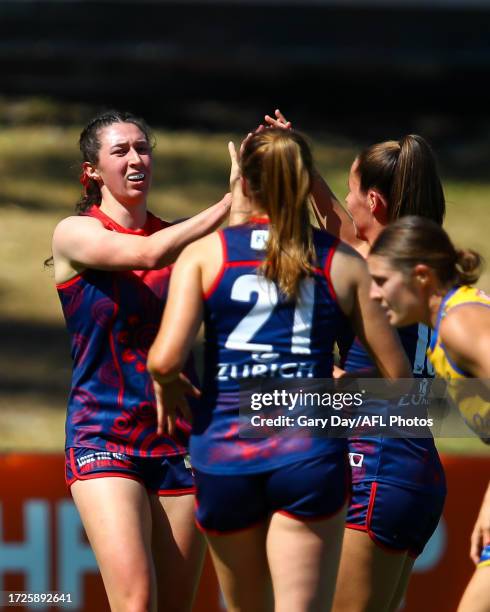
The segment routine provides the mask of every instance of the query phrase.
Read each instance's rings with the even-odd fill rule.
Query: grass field
[[[5,127],[0,133],[0,204],[1,210],[0,233],[0,327],[2,342],[0,359],[0,450],[26,449],[59,450],[63,448],[63,427],[65,404],[70,374],[69,348],[51,272],[43,269],[43,260],[49,256],[52,231],[58,221],[71,213],[80,192],[77,147],[79,128],[39,127]],[[156,133],[155,167],[152,191],[149,206],[152,211],[167,219],[185,217],[220,199],[227,190],[228,160],[226,144],[230,138],[239,143],[240,135],[219,134],[173,133],[160,131]],[[446,227],[457,243],[478,250],[490,261],[490,242],[488,238],[488,204],[490,200],[490,182],[462,182],[445,173],[442,169],[448,208]],[[333,147],[326,140],[313,142],[318,166],[340,199],[344,199],[349,166],[358,149],[355,142]],[[440,441],[440,448],[458,452],[488,452],[477,439],[465,439]],[[490,271],[487,267],[479,285],[490,292]]]

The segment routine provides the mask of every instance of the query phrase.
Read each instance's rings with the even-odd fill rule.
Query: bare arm
[[[240,154],[236,150],[234,143],[231,140],[228,144],[228,149],[230,157],[230,190],[232,197],[232,202],[229,219],[229,226],[245,223],[250,217],[252,213],[251,203],[248,197],[243,193],[241,172],[239,162],[239,157],[245,144],[252,134],[250,132],[240,145]]]
[[[82,270],[89,267],[106,270],[145,269],[161,268],[173,263],[184,247],[199,238],[215,230],[228,215],[231,204],[231,194],[226,194],[224,198],[214,205],[181,223],[166,228],[146,237],[115,232],[105,229],[97,219],[89,217],[69,217],[60,222],[55,230],[52,244],[55,267],[56,282],[63,282]]]
[[[312,189],[312,209],[316,218],[320,228],[336,236],[354,248],[358,248],[362,243],[356,236],[354,225],[350,216],[333,193],[329,186],[319,173],[315,173]]]
[[[320,228],[334,235],[354,248],[358,248],[363,243],[356,236],[355,229],[351,217],[341,204],[332,191],[327,183],[317,171],[314,177],[311,194],[312,198],[311,204],[313,212]],[[265,122],[271,127],[275,127],[285,129],[291,129],[292,123],[286,119],[279,109],[275,109],[275,116],[265,115]]]
[[[347,245],[340,244],[332,260],[331,275],[333,285],[336,292],[339,304],[343,311],[350,319],[356,334],[367,349],[380,372],[385,378],[412,378],[412,371],[407,357],[403,349],[397,333],[391,326],[386,316],[377,302],[370,299],[369,294],[371,279],[368,272],[366,263],[363,258]]]
[[[440,327],[440,338],[451,358],[461,369],[475,377],[485,379],[490,379],[490,308],[476,304],[467,304],[451,310],[443,320]]]

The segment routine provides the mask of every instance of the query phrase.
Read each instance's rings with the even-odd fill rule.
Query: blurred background
[[[490,2],[482,0],[322,0],[177,1],[5,0],[0,2],[0,258],[0,328],[2,335],[0,387],[2,447],[29,447],[63,448],[62,422],[70,367],[68,345],[50,271],[43,271],[43,260],[49,256],[52,230],[59,219],[71,213],[80,193],[78,135],[85,122],[101,110],[113,107],[132,111],[148,120],[156,134],[156,168],[149,208],[169,219],[186,216],[217,200],[227,189],[228,166],[226,141],[239,139],[278,106],[311,140],[319,167],[342,202],[345,197],[348,169],[355,155],[364,145],[414,132],[429,140],[437,155],[448,202],[447,228],[458,242],[490,255],[489,232],[490,89],[485,86],[490,76]],[[47,412],[53,417],[52,427],[40,437]],[[490,290],[490,273],[488,267],[480,284]]]
[[[490,0],[275,0],[181,1],[0,0],[0,296],[0,451],[61,452],[64,444],[63,421],[70,376],[69,346],[50,270],[43,268],[56,222],[71,213],[80,194],[78,140],[81,128],[98,111],[116,107],[143,116],[156,131],[155,170],[149,208],[170,221],[193,213],[218,200],[227,189],[228,169],[227,141],[231,138],[237,142],[278,106],[311,140],[318,167],[342,202],[346,194],[348,170],[355,155],[367,144],[416,132],[431,142],[438,159],[448,205],[446,227],[457,243],[480,251],[489,261],[490,147]],[[477,461],[490,462],[487,448],[476,439],[437,440],[441,450],[456,458],[480,456]],[[488,265],[479,286],[490,291],[490,272]],[[476,507],[466,508],[471,524]],[[472,566],[467,565],[459,572],[467,575]]]

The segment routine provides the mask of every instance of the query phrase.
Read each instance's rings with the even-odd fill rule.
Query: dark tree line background
[[[0,90],[4,96],[48,96],[69,104],[83,103],[95,108],[111,106],[128,108],[145,116],[152,124],[164,127],[215,130],[245,130],[278,104],[303,128],[368,142],[418,130],[443,147],[461,139],[481,145],[490,135],[489,107],[490,45],[490,2],[468,0],[464,2],[382,2],[258,1],[205,2],[142,0],[136,2],[76,0],[56,1],[3,0],[0,4]],[[59,122],[70,120],[69,110],[59,113]]]

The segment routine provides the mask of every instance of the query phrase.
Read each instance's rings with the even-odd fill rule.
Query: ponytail
[[[313,164],[311,152],[304,138],[297,132],[271,128],[253,135],[246,143],[241,159],[242,174],[247,180],[253,199],[262,205],[270,218],[270,228],[265,259],[260,270],[266,278],[277,283],[280,290],[289,298],[298,298],[300,281],[313,272],[316,256],[313,241],[313,233],[309,216],[309,195],[311,190],[313,171]]]
[[[99,205],[102,197],[101,191],[99,185],[95,179],[89,178],[83,171],[80,180],[83,186],[83,193],[76,205],[76,210],[78,213],[82,213],[90,209],[94,205]]]
[[[420,135],[407,135],[399,141],[388,141],[373,145],[359,154],[357,169],[360,179],[361,190],[366,193],[369,188],[377,188],[388,201],[388,218],[390,222],[404,216],[411,215],[426,217],[441,225],[445,215],[445,200],[442,185],[439,177],[434,154],[428,143]]]

